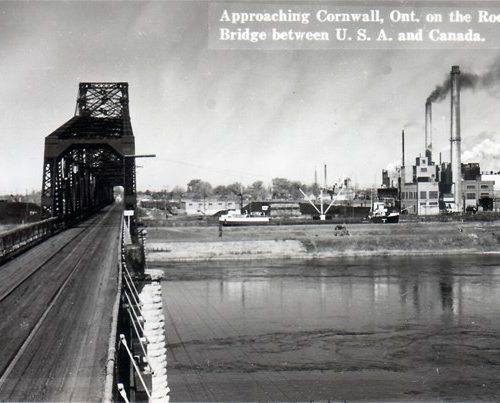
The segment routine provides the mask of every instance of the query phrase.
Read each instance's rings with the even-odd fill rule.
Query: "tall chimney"
[[[326,190],[327,186],[327,166],[328,165],[324,164],[324,187]]]
[[[402,130],[402,165],[404,168],[405,164],[405,139],[404,130]]]
[[[454,184],[454,199],[455,205],[458,211],[463,211],[462,192],[461,161],[461,143],[460,120],[460,73],[459,66],[452,66],[451,75],[451,135],[450,139],[452,175],[452,181]]]
[[[432,104],[430,100],[427,100],[425,107],[425,154],[430,163],[432,160]]]

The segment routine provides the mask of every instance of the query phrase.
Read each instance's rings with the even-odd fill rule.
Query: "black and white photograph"
[[[500,1],[431,0],[96,0],[0,1],[0,402],[227,402],[284,401],[471,402],[500,401]]]

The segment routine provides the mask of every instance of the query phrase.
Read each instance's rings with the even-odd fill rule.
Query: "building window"
[[[475,190],[475,185],[467,185],[467,189]]]
[[[211,202],[209,202],[208,205],[211,206],[214,204]]]
[[[426,199],[427,197],[427,192],[425,191],[420,191],[420,199]]]
[[[433,206],[438,206],[438,202],[434,202],[436,201],[432,202],[432,201],[428,203],[430,204],[428,205]]]
[[[220,202],[219,201],[218,205],[221,206],[224,204]]]
[[[421,172],[427,172],[427,168],[426,167],[422,167],[421,170]],[[424,162],[425,164],[425,161]]]
[[[490,196],[489,193],[481,193],[481,195],[480,193],[481,197],[489,197]]]
[[[191,203],[187,204],[190,206],[193,206],[193,204]]]
[[[476,198],[476,194],[474,193],[467,193],[466,197],[468,201],[469,200],[475,200]]]
[[[487,189],[490,187],[487,185],[481,185],[481,189]]]
[[[420,206],[426,206],[426,202],[420,202]]]
[[[438,199],[438,192],[436,191],[429,191],[429,199]]]

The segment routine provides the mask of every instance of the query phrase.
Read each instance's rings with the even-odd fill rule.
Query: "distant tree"
[[[285,178],[274,178],[272,181],[272,198],[276,199],[295,200],[304,198],[299,189],[304,186],[301,182],[297,181],[291,181]]]
[[[269,193],[268,189],[265,188],[262,181],[257,181],[252,184],[252,185],[247,188],[246,187],[245,193],[249,194],[252,200],[260,201],[265,200],[269,198]]]
[[[155,200],[161,200],[166,198],[167,196],[167,192],[166,190],[163,190],[159,191],[155,191],[151,192],[152,199]]]
[[[226,186],[222,185],[217,185],[213,190],[213,194],[217,196],[219,198],[225,198],[228,194],[228,190]]]
[[[236,182],[228,185],[227,184],[227,188],[228,192],[234,195],[238,195],[244,191],[242,183]]]
[[[171,199],[181,199],[186,191],[183,187],[179,186],[175,186],[169,193],[170,200]]]
[[[302,183],[298,181],[292,181],[290,184],[290,192],[291,198],[295,200],[304,198],[303,197],[303,196],[299,189],[303,187]]]
[[[275,199],[290,199],[291,195],[290,192],[291,183],[288,179],[284,178],[276,178],[272,179],[272,198]]]
[[[212,195],[212,185],[208,182],[203,181],[200,179],[192,179],[187,185],[187,191],[195,198],[202,198],[207,197]]]

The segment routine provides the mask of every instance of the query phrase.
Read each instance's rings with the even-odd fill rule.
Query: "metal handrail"
[[[18,251],[22,248],[30,245],[55,233],[55,232],[63,227],[63,221],[60,219],[55,217],[25,225],[0,233],[0,257],[6,257],[13,253]]]
[[[116,356],[117,348],[117,333],[120,304],[122,292],[122,264],[124,263],[122,260],[121,254],[123,246],[123,217],[120,226],[119,241],[120,247],[119,247],[117,259],[118,263],[118,277],[117,292],[113,307],[113,315],[111,332],[108,344],[108,353],[106,371],[106,375],[103,401],[109,403],[113,401],[113,390],[114,370],[117,358]],[[120,395],[122,392],[118,386],[118,388]]]
[[[151,399],[151,395],[142,376],[141,372],[137,365],[133,356],[127,344],[126,337],[122,334],[120,334],[120,341],[125,348],[127,352],[135,370],[138,376],[147,395],[149,399],[150,401]]]

